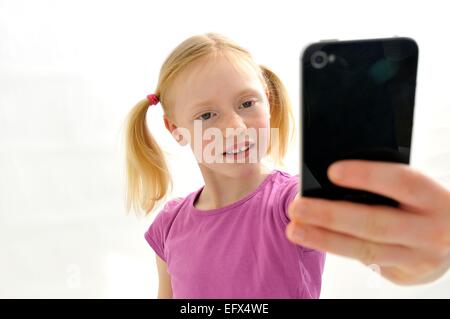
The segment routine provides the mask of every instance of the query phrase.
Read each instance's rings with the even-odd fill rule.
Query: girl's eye
[[[211,118],[212,117],[212,113],[210,112],[206,112],[208,113],[205,113],[198,117],[198,119],[205,120],[207,120]]]
[[[252,106],[253,104],[251,103],[256,101],[250,100],[247,101],[241,104],[244,105],[248,105],[243,107],[245,108],[248,108]],[[247,103],[251,102],[250,103],[250,104]]]
[[[199,119],[204,120],[204,121],[209,119],[214,116],[212,112],[208,112],[204,113],[196,118]],[[254,100],[248,100],[241,104],[244,108],[248,108],[252,107],[255,102]]]

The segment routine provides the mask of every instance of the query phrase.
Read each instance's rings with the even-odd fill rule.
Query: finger
[[[292,221],[316,226],[362,239],[387,244],[397,244],[412,247],[430,247],[435,246],[436,236],[426,217],[416,214],[411,214],[400,209],[382,205],[368,205],[343,201],[316,199],[302,197],[292,202],[288,210],[288,214]]]
[[[376,264],[382,266],[388,266],[409,265],[413,263],[417,258],[414,251],[410,248],[398,245],[392,245],[380,244],[355,238],[344,234],[328,231],[319,227],[311,226],[290,222],[286,229],[286,235],[289,240],[296,244],[342,256],[352,258],[360,261],[366,265]],[[299,234],[300,230],[304,234]]]
[[[443,192],[447,193],[446,189],[418,171],[403,163],[391,163],[374,161],[356,160],[346,160],[333,163],[328,169],[328,175],[333,183],[346,187],[360,189],[368,191],[389,197],[409,206],[425,209],[428,211],[432,208],[444,207],[439,205],[444,197]]]

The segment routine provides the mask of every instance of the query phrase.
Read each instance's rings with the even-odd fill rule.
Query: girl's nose
[[[247,128],[246,124],[242,117],[235,113],[231,113],[233,114],[229,114],[223,124],[223,128],[224,136],[229,137],[226,135],[232,135],[236,133],[231,132],[227,132],[227,127],[229,129],[228,131],[243,130],[245,131]]]

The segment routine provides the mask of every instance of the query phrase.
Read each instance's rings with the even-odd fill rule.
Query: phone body
[[[410,160],[419,47],[413,39],[404,37],[338,41],[331,40],[312,43],[303,49],[300,59],[300,109],[300,142],[300,160],[301,164],[300,191],[301,196],[350,201],[359,203],[398,206],[398,202],[391,198],[365,191],[337,186],[328,179],[327,169],[333,162],[346,159],[356,159],[395,162],[409,164]]]

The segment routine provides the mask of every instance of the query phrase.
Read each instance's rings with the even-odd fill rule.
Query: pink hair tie
[[[150,105],[156,105],[159,101],[159,99],[157,95],[153,94],[149,94],[148,96],[147,94],[147,98],[150,102]]]

